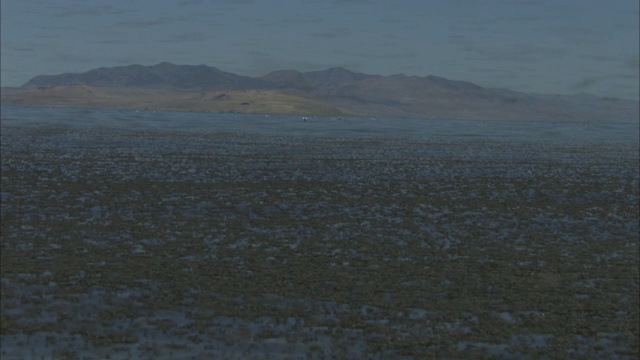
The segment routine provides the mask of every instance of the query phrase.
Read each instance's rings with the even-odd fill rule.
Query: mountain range
[[[566,121],[639,121],[639,101],[603,98],[584,93],[573,95],[534,94],[502,89],[485,88],[469,82],[451,80],[435,76],[418,77],[401,74],[386,76],[358,73],[339,67],[320,71],[304,72],[293,70],[276,71],[260,77],[242,76],[204,65],[179,65],[164,62],[151,66],[135,65],[99,68],[82,73],[36,76],[19,88],[2,88],[2,105],[85,107],[164,110],[317,115],[336,115],[449,119],[480,119]]]

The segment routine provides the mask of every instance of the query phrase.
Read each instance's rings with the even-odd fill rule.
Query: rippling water
[[[18,108],[2,107],[0,217],[2,359],[110,357],[115,358],[472,358],[489,357],[510,359],[582,357],[637,359],[640,321],[638,278],[639,185],[638,124],[549,123],[308,117],[187,113]]]
[[[436,137],[473,137],[493,139],[497,138],[522,141],[541,140],[558,142],[571,141],[639,143],[638,135],[639,127],[637,123],[607,123],[606,118],[600,123],[558,122],[491,121],[400,119],[336,117],[308,117],[307,122],[298,116],[237,114],[134,111],[87,109],[25,108],[5,106],[1,108],[3,124],[9,126],[55,126],[98,127],[139,130],[149,129],[191,131],[225,131],[261,134],[302,135],[345,137],[404,137],[418,139],[426,139]]]

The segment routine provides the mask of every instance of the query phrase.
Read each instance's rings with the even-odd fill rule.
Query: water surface
[[[308,118],[277,116],[19,108],[3,108],[0,138],[1,347],[2,359],[107,357],[118,358],[466,358],[489,357],[510,359],[586,357],[636,359],[639,347],[638,228],[639,177],[637,125],[342,118]]]

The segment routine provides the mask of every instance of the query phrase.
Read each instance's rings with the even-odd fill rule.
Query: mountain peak
[[[484,88],[470,82],[462,81],[458,81],[452,80],[432,75],[425,77],[429,82],[447,90],[462,91],[479,91],[484,90]]]
[[[170,62],[168,62],[164,61],[166,62],[161,62],[157,64],[153,65],[153,67],[174,67],[178,66]]]
[[[82,85],[102,87],[130,87],[153,88],[196,89],[267,89],[270,85],[261,80],[238,75],[222,71],[216,68],[203,65],[176,65],[169,62],[162,62],[154,65],[146,66],[137,64],[128,66],[104,67],[77,74],[66,74],[51,76],[36,76],[24,85],[25,87],[42,86],[59,86]]]
[[[323,70],[303,73],[304,75],[310,82],[316,86],[325,87],[331,87],[340,86],[350,82],[357,81],[365,78],[369,75],[353,72],[343,67],[334,67]]]

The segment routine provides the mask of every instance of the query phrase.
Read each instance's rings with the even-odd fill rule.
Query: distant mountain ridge
[[[35,89],[82,86],[109,89],[148,89],[183,92],[200,91],[235,90],[277,91],[291,99],[297,98],[306,99],[325,109],[332,108],[363,116],[456,119],[550,120],[555,121],[638,121],[638,102],[629,100],[605,99],[586,94],[567,95],[529,94],[506,89],[489,89],[469,82],[451,80],[431,75],[424,77],[399,74],[389,76],[362,74],[339,67],[318,71],[302,72],[294,70],[279,70],[260,77],[242,76],[204,65],[179,65],[163,62],[152,66],[134,65],[100,68],[81,73],[70,73],[58,75],[40,75],[33,78],[20,88],[26,92]],[[210,99],[213,110],[218,109]],[[200,104],[198,109],[207,104]]]
[[[82,73],[71,73],[59,75],[44,75],[36,76],[24,85],[24,87],[57,86],[65,86],[80,85],[104,87],[127,87],[189,89],[262,89],[272,87],[272,85],[264,81],[223,71],[214,67],[203,65],[175,65],[166,61],[152,66],[134,65],[111,67],[103,67]]]

